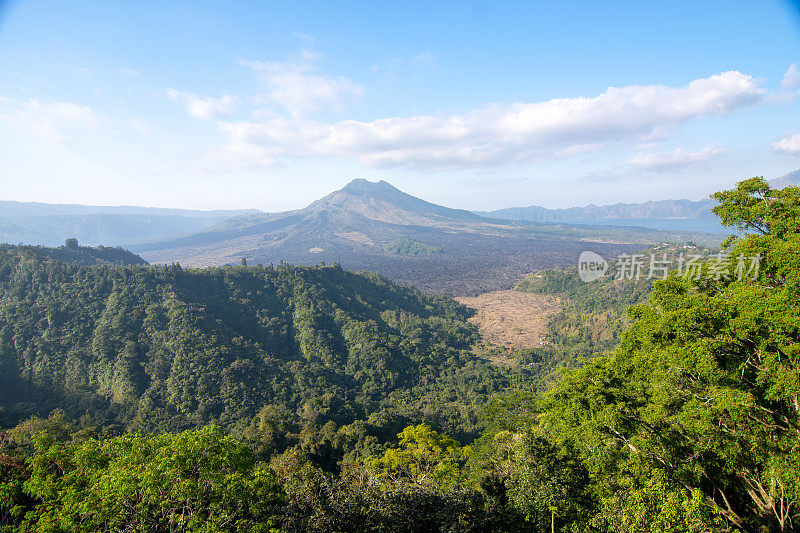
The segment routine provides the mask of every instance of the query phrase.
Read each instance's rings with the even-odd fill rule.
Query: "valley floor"
[[[475,297],[460,297],[455,300],[477,311],[470,321],[478,327],[484,343],[495,346],[510,348],[532,348],[541,346],[546,343],[547,324],[550,317],[563,309],[559,298],[552,295],[521,292],[514,290],[503,290],[484,293]]]

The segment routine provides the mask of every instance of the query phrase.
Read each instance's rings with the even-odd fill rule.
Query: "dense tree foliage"
[[[24,250],[29,254],[34,254],[42,258],[54,260],[84,266],[95,266],[106,265],[111,266],[146,265],[146,261],[137,255],[123,248],[100,246],[96,247],[80,246],[76,238],[66,239],[64,246],[53,248],[41,246],[11,246],[7,244],[0,244],[0,250],[6,251],[11,250]]]
[[[29,464],[30,478],[24,482],[24,491],[39,503],[23,516],[23,523],[35,531],[234,531],[267,530],[281,498],[275,476],[266,464],[257,462],[250,448],[222,434],[217,428],[209,427],[199,431],[151,436],[126,435],[104,440],[91,439],[79,445],[65,446],[46,431],[34,437],[36,452]],[[12,514],[18,514],[21,509],[13,507]]]
[[[646,524],[660,524],[659,530],[704,530],[787,531],[800,526],[800,433],[798,397],[800,378],[800,277],[800,189],[771,190],[762,179],[743,181],[736,190],[715,194],[720,204],[715,211],[724,223],[755,234],[729,240],[731,273],[744,256],[761,255],[760,269],[756,279],[717,276],[707,271],[696,281],[674,276],[656,284],[648,304],[632,307],[633,324],[613,356],[601,358],[565,376],[543,399],[543,411],[537,429],[553,441],[573,447],[597,483],[592,489],[602,504],[593,521],[605,528],[624,523],[627,530],[641,530]]]
[[[427,421],[463,440],[471,438],[478,432],[477,412],[485,396],[510,386],[509,373],[495,368],[468,351],[478,334],[466,320],[467,310],[452,300],[429,296],[370,274],[353,274],[336,267],[228,267],[194,271],[175,265],[163,267],[85,267],[49,260],[29,248],[5,247],[0,250],[0,399],[7,424],[59,408],[75,418],[84,417],[84,426],[117,424],[129,431],[175,431],[214,423],[273,452],[301,442],[306,451],[333,464],[349,452],[360,453],[390,439],[408,423]]]
[[[441,487],[450,487],[464,480],[462,467],[470,452],[470,447],[460,447],[456,441],[447,435],[440,435],[425,424],[405,428],[398,436],[400,440],[398,447],[389,449],[380,458],[372,458],[367,462],[379,473],[378,478],[395,481],[403,480],[422,485],[431,484]]]
[[[175,266],[165,268],[89,269],[50,262],[7,248],[0,276],[3,285],[3,379],[7,422],[57,390],[66,410],[27,420],[0,434],[0,526],[5,531],[378,531],[775,532],[800,530],[800,188],[773,189],[756,177],[717,195],[719,219],[741,232],[727,242],[725,269],[708,261],[695,279],[674,274],[654,284],[646,303],[631,289],[630,324],[616,348],[567,371],[544,393],[527,386],[531,374],[493,372],[468,353],[475,337],[458,305],[335,268],[230,268],[186,272]],[[760,269],[742,277],[732,275],[747,257],[760,257]],[[495,395],[504,381],[522,387]],[[470,444],[466,427],[483,430]],[[247,369],[237,374],[228,367],[239,360]],[[172,426],[199,426],[179,433]],[[82,375],[72,368],[83,357]],[[155,435],[125,433],[141,428]]]

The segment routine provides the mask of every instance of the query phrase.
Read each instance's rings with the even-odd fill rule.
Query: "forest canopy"
[[[720,220],[740,233],[725,243],[725,266],[705,262],[697,278],[671,274],[647,287],[620,288],[631,304],[618,344],[567,370],[546,390],[529,386],[539,375],[494,367],[472,352],[477,333],[466,321],[468,311],[451,300],[430,297],[374,276],[347,273],[336,267],[235,267],[194,271],[171,267],[90,268],[49,261],[15,248],[4,248],[0,266],[3,405],[7,423],[0,445],[0,525],[7,531],[371,531],[774,532],[800,529],[800,188],[772,189],[762,178],[754,178],[714,195]],[[759,270],[751,276],[730,275],[744,258],[759,257]],[[566,284],[563,291],[594,291]]]

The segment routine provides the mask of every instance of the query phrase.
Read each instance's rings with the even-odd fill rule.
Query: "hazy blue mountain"
[[[384,180],[373,182],[363,179],[355,179],[340,190],[336,191],[309,205],[308,210],[318,210],[328,208],[343,209],[360,214],[367,217],[381,220],[406,222],[409,216],[416,220],[420,217],[425,217],[435,223],[436,219],[475,221],[479,219],[475,214],[466,210],[450,208],[428,202],[401,191]]]
[[[256,211],[252,210],[228,210],[204,211],[126,206],[91,206],[68,204],[50,204],[30,202],[0,201],[0,242],[50,246],[62,244],[66,238],[73,237],[88,245],[128,245],[197,231],[214,225],[228,218]]]
[[[650,201],[643,203],[621,203],[610,205],[592,205],[562,209],[550,209],[538,206],[516,207],[478,213],[484,216],[522,221],[571,223],[578,224],[632,226],[648,227],[661,230],[673,230],[700,231],[712,233],[726,233],[730,231],[721,226],[710,210],[716,203],[710,199],[701,201],[675,200]]]
[[[709,199],[700,201],[680,200],[672,200],[650,201],[643,203],[619,203],[611,205],[597,205],[591,204],[586,206],[563,209],[552,209],[536,206],[507,208],[484,213],[495,217],[516,220],[555,221],[576,220],[610,220],[634,218],[639,219],[692,219],[711,218],[710,208],[716,203]]]
[[[682,199],[651,201],[640,203],[620,203],[609,205],[591,205],[561,209],[550,209],[534,205],[526,207],[514,207],[477,213],[483,216],[520,221],[547,222],[558,222],[576,224],[628,226],[646,227],[661,230],[696,231],[724,234],[730,233],[730,229],[721,226],[711,210],[717,203],[710,199],[695,201]],[[800,186],[800,169],[780,177],[769,181],[772,187]]]
[[[0,215],[7,216],[83,215],[98,214],[137,215],[176,216],[195,218],[204,218],[208,217],[221,218],[228,218],[246,213],[259,211],[254,209],[238,210],[195,210],[171,208],[132,206],[96,206],[76,204],[55,204],[35,202],[0,201]]]
[[[800,168],[783,176],[770,181],[770,184],[774,187],[781,188],[789,186],[800,186]]]

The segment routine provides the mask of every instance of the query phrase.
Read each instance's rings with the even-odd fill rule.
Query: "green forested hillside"
[[[3,289],[3,403],[16,416],[23,410],[63,406],[46,417],[32,417],[0,433],[0,528],[4,531],[318,531],[454,531],[774,533],[800,530],[800,188],[772,189],[759,177],[715,196],[720,221],[744,235],[725,243],[730,254],[722,263],[705,262],[696,278],[673,274],[654,283],[648,300],[628,308],[630,323],[616,348],[562,374],[548,391],[526,390],[531,375],[501,373],[466,354],[474,336],[460,305],[335,268],[233,268],[186,272],[177,267],[84,268],[54,262],[6,249],[0,272]],[[737,267],[751,257],[759,258],[759,271],[737,276]],[[497,391],[510,382],[519,390]],[[47,407],[48,394],[62,393]],[[122,434],[137,428],[151,433]]]
[[[232,267],[185,271],[181,266],[109,268],[84,267],[48,260],[26,248],[7,247],[0,250],[0,402],[8,422],[60,408],[73,417],[88,416],[100,424],[117,424],[126,430],[165,431],[219,424],[228,431],[265,433],[265,445],[282,446],[301,438],[286,435],[327,425],[327,432],[363,420],[392,435],[407,421],[425,419],[459,436],[476,432],[476,409],[485,395],[508,386],[508,377],[468,352],[477,332],[466,321],[466,309],[452,300],[429,297],[413,289],[396,286],[377,276],[352,274],[337,267]],[[273,419],[294,427],[273,438]],[[348,429],[350,439],[363,440],[364,427]]]

